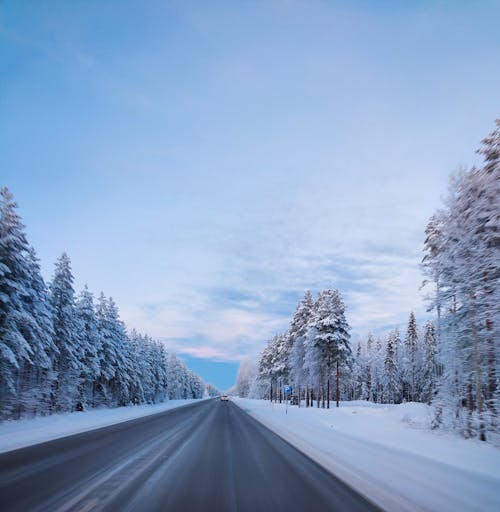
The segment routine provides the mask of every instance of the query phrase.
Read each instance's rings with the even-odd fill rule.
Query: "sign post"
[[[283,388],[286,401],[286,413],[287,415],[288,405],[288,399],[290,395],[292,390],[291,386],[287,385]]]

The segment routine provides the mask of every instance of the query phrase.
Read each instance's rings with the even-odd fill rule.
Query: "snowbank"
[[[341,408],[326,409],[289,407],[286,415],[285,405],[273,405],[263,400],[234,399],[235,403],[277,433],[386,510],[393,511],[416,510],[449,511],[500,511],[500,449],[475,440],[465,440],[454,435],[428,430],[430,408],[423,404],[379,405],[361,401],[341,403]]]
[[[199,401],[199,399],[189,399],[187,400],[172,400],[159,404],[97,409],[93,409],[83,412],[64,413],[30,419],[0,422],[0,453],[59,438],[106,426],[149,415],[158,413]]]

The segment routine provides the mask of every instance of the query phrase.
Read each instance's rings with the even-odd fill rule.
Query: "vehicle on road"
[[[229,401],[229,399],[228,395],[224,394],[222,394],[220,398],[221,401]]]

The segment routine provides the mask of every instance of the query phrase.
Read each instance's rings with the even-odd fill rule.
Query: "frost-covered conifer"
[[[437,413],[435,425],[446,424],[462,432],[467,436],[477,436],[483,440],[496,433],[498,413],[498,364],[500,348],[495,341],[499,339],[500,297],[500,166],[499,162],[500,124],[497,120],[495,130],[485,139],[479,153],[484,156],[484,167],[459,172],[452,176],[449,193],[440,216],[438,243],[427,243],[425,247],[424,268],[429,276],[429,269],[439,278],[439,286],[434,295],[431,306],[440,306],[441,323],[438,327],[438,342],[442,372],[438,394],[435,400]]]
[[[79,401],[80,376],[82,371],[81,350],[82,337],[79,319],[76,313],[73,282],[70,260],[66,253],[63,253],[56,263],[54,276],[50,286],[50,303],[53,315],[54,339],[58,352],[54,365],[56,376],[53,393],[54,397],[54,406],[57,411],[70,411],[75,409]]]
[[[435,330],[433,322],[429,321],[424,326],[423,344],[424,356],[422,379],[422,401],[430,404],[434,396],[436,388],[436,383],[438,376],[437,346],[436,341]]]
[[[404,347],[404,385],[403,394],[405,399],[409,401],[418,401],[418,345],[419,341],[418,330],[415,316],[413,312],[411,312],[409,318]]]
[[[100,366],[99,353],[101,349],[97,319],[94,305],[93,296],[86,285],[78,298],[76,305],[76,312],[80,327],[81,341],[79,353],[79,357],[82,364],[81,368],[80,383],[80,401],[83,407],[91,407],[95,405],[94,400],[94,384],[100,374]]]
[[[401,399],[401,383],[398,365],[397,364],[397,348],[399,344],[400,335],[397,329],[391,332],[390,332],[387,338],[384,363],[383,386],[383,401],[386,403],[399,403]]]

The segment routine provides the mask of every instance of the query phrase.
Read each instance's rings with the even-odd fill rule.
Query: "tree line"
[[[362,399],[380,403],[423,402],[434,405],[433,427],[454,429],[467,437],[476,437],[496,443],[500,442],[498,415],[500,404],[500,332],[500,120],[496,120],[495,130],[483,140],[478,153],[484,158],[481,166],[461,170],[451,176],[448,195],[442,207],[431,218],[425,230],[424,257],[421,264],[430,312],[435,312],[435,318],[419,328],[412,312],[403,338],[398,328],[381,337],[370,336],[352,349],[345,314],[345,308],[338,290],[322,290],[315,300],[308,291],[297,307],[287,331],[273,337],[265,347],[256,366],[247,360],[240,366],[235,392],[247,396],[282,400],[282,384],[291,384],[306,406],[330,404],[332,377],[335,377],[335,397],[345,400]]]
[[[97,407],[112,407],[130,404],[155,403],[170,399],[200,398],[207,392],[215,395],[218,391],[212,386],[206,387],[201,378],[190,370],[173,352],[167,352],[163,344],[135,331],[128,333],[113,299],[102,294],[96,300],[86,286],[77,297],[73,285],[73,276],[69,257],[64,253],[57,261],[53,278],[49,285],[44,282],[35,250],[29,244],[12,195],[6,187],[0,190],[0,419],[16,418]]]
[[[406,330],[403,336],[398,328],[391,330],[383,336],[374,336],[371,332],[366,339],[359,342],[357,346],[348,383],[344,391],[347,400],[366,400],[378,403],[398,404],[404,402],[421,402],[430,404],[435,396],[438,379],[442,370],[438,357],[435,327],[433,321],[428,321],[422,326],[418,326],[415,316],[412,311],[409,318]]]
[[[261,354],[257,365],[253,365],[249,359],[243,362],[238,373],[235,392],[240,395],[283,401],[283,385],[292,385],[294,395],[307,406],[329,407],[333,397],[337,404],[339,400],[367,400],[379,403],[400,403],[410,401],[430,403],[436,392],[438,378],[442,370],[439,363],[434,323],[428,320],[422,328],[417,325],[415,314],[410,313],[407,329],[403,338],[397,328],[382,336],[375,337],[371,332],[366,339],[352,344],[349,335],[349,326],[345,318],[345,307],[338,290],[323,290],[315,300],[308,290],[297,306],[287,331],[271,338]]]
[[[315,399],[318,405],[330,407],[333,388],[337,402],[340,398],[340,375],[348,372],[344,371],[350,367],[352,358],[349,329],[345,316],[345,306],[338,290],[327,289],[320,292],[315,300],[309,290],[297,307],[287,331],[273,337],[262,352],[258,365],[258,375],[261,386],[266,388],[270,400],[277,399],[282,400],[283,384],[293,384],[296,396],[304,398],[307,406],[312,405]],[[332,386],[334,379],[336,384]]]

